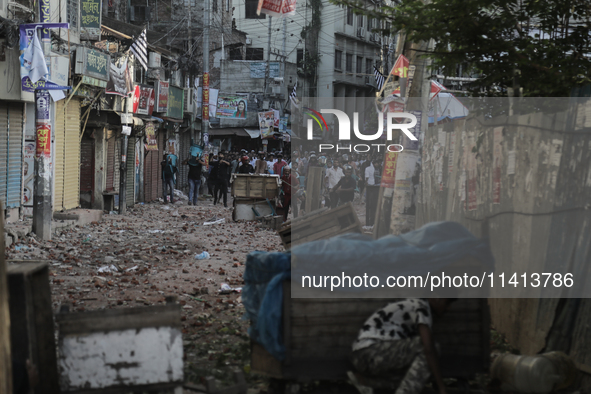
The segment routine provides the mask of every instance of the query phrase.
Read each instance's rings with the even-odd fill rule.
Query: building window
[[[217,0],[212,0],[212,11],[215,13],[219,12],[218,11],[218,7]]]
[[[373,29],[374,25],[373,27],[373,18],[368,16],[367,26],[368,30],[369,30]]]
[[[258,5],[258,0],[245,0],[245,18],[248,19],[264,19],[266,18],[266,14],[262,13],[259,15],[256,13]]]
[[[230,0],[226,0],[226,12],[230,12]]]
[[[79,12],[79,1],[77,0],[68,0],[67,3],[67,21],[70,25],[70,28],[76,29],[78,28]]]
[[[263,48],[247,48],[246,51],[246,60],[264,60],[264,52]]]
[[[361,77],[363,73],[363,57],[357,56],[356,61],[356,72],[360,75],[357,75]]]
[[[346,16],[346,20],[347,24],[352,26],[353,24],[353,11],[351,7],[347,7]]]
[[[372,59],[366,59],[366,69],[365,73],[368,75],[373,75]]]
[[[303,61],[304,55],[303,49],[297,49],[296,61],[296,65],[300,68]]]
[[[338,50],[335,50],[335,61],[334,68],[338,70],[341,70],[342,68],[342,51]]]
[[[357,17],[358,21],[357,19],[358,27],[360,28],[364,26],[364,15],[358,15]]]
[[[230,60],[242,60],[242,48],[240,47],[236,48],[230,48],[229,52],[230,58]]]
[[[353,55],[351,54],[346,54],[346,72],[352,73],[353,71]]]

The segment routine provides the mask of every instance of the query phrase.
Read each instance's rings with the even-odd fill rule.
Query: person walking
[[[167,203],[168,188],[170,188],[170,202],[174,204],[174,174],[178,171],[176,167],[172,165],[172,157],[165,154],[161,163],[162,170],[163,188],[163,197],[164,203]]]
[[[188,180],[189,186],[189,198],[188,205],[197,205],[198,198],[199,194],[199,189],[201,185],[201,180],[202,166],[206,164],[201,158],[191,157],[191,159],[187,159],[182,163],[189,166]]]
[[[208,191],[214,198],[214,206],[217,202],[217,198],[215,192],[217,187],[216,186],[218,182],[218,164],[219,166],[218,156],[211,154],[209,160],[209,172],[207,181]]]
[[[283,167],[283,175],[281,178],[281,185],[283,193],[283,222],[287,221],[289,209],[291,205],[292,195],[292,191],[296,191],[299,185],[298,177],[292,175],[290,167]]]
[[[214,206],[218,202],[223,199],[224,207],[227,207],[228,180],[228,170],[230,166],[229,162],[225,160],[225,157],[223,153],[219,153],[219,161],[217,167],[217,172],[218,178],[214,192]]]

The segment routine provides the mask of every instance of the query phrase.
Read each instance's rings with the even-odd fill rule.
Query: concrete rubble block
[[[103,212],[102,210],[82,209],[74,209],[64,212],[55,212],[53,215],[54,220],[63,220],[65,221],[72,220],[76,221],[76,225],[83,226],[90,223],[94,222],[98,222],[102,220]]]

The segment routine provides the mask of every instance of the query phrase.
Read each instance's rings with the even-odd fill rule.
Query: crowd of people
[[[191,157],[181,163],[189,166],[188,180],[189,186],[189,205],[197,205],[201,187],[206,186],[209,194],[213,196],[214,205],[223,203],[227,208],[227,196],[232,174],[271,174],[278,175],[282,181],[281,203],[286,221],[291,206],[295,217],[299,208],[303,208],[306,196],[304,192],[310,168],[318,167],[323,169],[323,183],[322,202],[324,206],[332,208],[354,200],[356,193],[362,198],[364,194],[365,186],[379,184],[383,158],[381,154],[362,154],[346,152],[318,153],[314,151],[274,152],[259,152],[242,150],[240,151],[209,153],[207,157]],[[174,203],[174,178],[178,171],[172,164],[169,157],[165,156],[162,161],[163,193],[164,201],[167,202],[167,195],[170,194],[170,201]],[[292,205],[292,196],[296,196],[300,206]]]

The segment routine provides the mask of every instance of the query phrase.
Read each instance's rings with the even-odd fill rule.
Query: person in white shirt
[[[343,171],[338,160],[335,160],[332,166],[326,170],[326,174],[325,179],[327,183],[327,187],[330,189],[334,188],[336,185],[344,175]]]
[[[374,161],[365,169],[365,180],[367,185],[375,185],[375,169],[374,164],[378,164],[376,163],[378,162]]]

